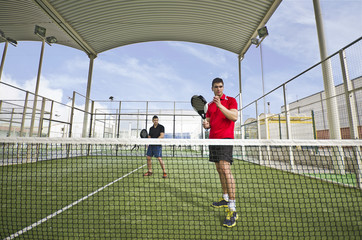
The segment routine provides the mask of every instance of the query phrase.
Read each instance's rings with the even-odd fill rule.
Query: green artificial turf
[[[353,174],[350,173],[346,174],[306,174],[306,175],[320,179],[328,180],[337,183],[344,184],[356,187],[357,186],[356,175],[357,174]]]

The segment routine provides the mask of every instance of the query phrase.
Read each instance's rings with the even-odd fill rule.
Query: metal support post
[[[89,67],[88,78],[86,96],[84,112],[83,125],[82,137],[87,137],[87,133],[88,117],[89,104],[91,87],[92,80],[93,66],[94,60],[96,56],[92,55],[90,55],[89,58],[90,58]]]
[[[26,114],[28,102],[29,93],[27,90],[24,103],[22,118],[21,126],[20,131],[20,137],[23,137],[24,135],[24,129],[26,118]]]
[[[121,100],[119,103],[118,116],[118,121],[117,134],[117,138],[121,137],[120,136],[120,132],[121,118],[121,102],[122,104]]]
[[[353,91],[353,85],[349,77],[349,76],[346,59],[345,52],[344,50],[340,50],[339,53],[343,78],[343,81],[345,93],[345,97],[347,109],[349,125],[351,139],[357,139],[359,138],[358,133],[358,120],[357,115],[356,100],[355,95]]]
[[[292,138],[291,134],[290,117],[289,109],[289,105],[287,101],[286,89],[286,85],[284,83],[283,85],[283,91],[284,105],[286,124],[286,131],[287,139],[291,139]],[[292,146],[290,146],[288,147],[290,160],[291,168],[292,172],[295,172],[296,168],[295,169],[295,164],[293,150]]]
[[[91,138],[92,136],[92,124],[94,120],[93,114],[94,110],[94,101],[92,101],[91,108],[91,116],[89,128],[89,136],[87,137]]]
[[[38,130],[37,136],[40,137],[41,137],[43,127],[43,123],[45,108],[46,99],[44,96],[42,99],[42,103],[40,116]]]
[[[9,127],[7,135],[7,137],[10,137],[12,128],[13,118],[15,110],[16,109],[12,108],[10,120]]]
[[[324,30],[321,11],[320,4],[319,0],[313,0],[314,9],[315,13],[316,24],[318,35],[320,54],[322,63],[322,67],[324,87],[326,97],[327,111],[327,115],[329,127],[330,137],[332,139],[341,139],[339,118],[335,87],[333,79],[332,67],[330,59],[328,59],[324,34]]]
[[[42,67],[43,58],[44,52],[45,41],[43,38],[42,43],[41,52],[40,57],[38,69],[38,71],[36,85],[34,96],[33,107],[32,111],[32,115],[30,127],[29,136],[32,137],[34,129],[36,113],[37,104],[37,100],[39,89],[40,79]]]
[[[49,120],[48,131],[47,136],[50,137],[51,129],[52,120],[53,112],[54,100],[52,100],[51,103],[51,107]]]
[[[5,41],[5,42],[2,58],[0,68],[0,81],[1,83],[1,79],[4,65],[5,61],[5,59],[7,51],[8,45],[8,41]]]
[[[74,117],[74,113],[75,97],[76,93],[77,92],[73,91],[72,104],[70,117],[69,130],[69,138],[73,137],[72,136],[73,121]]]

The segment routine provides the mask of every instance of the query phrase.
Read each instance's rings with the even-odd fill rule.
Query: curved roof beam
[[[53,7],[47,0],[34,0],[39,6],[42,10],[44,10],[49,17],[53,19],[55,23],[69,35],[87,54],[88,56],[92,56],[96,57],[97,55],[96,51],[91,48],[83,39],[72,27],[71,25],[67,23],[64,19]]]

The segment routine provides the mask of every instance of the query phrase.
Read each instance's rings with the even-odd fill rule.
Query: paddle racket
[[[140,137],[143,138],[148,138],[148,134],[146,129],[142,129],[140,133]]]
[[[207,102],[203,96],[199,95],[193,95],[191,99],[191,104],[195,111],[204,119],[207,117],[205,116],[208,108],[208,106]]]

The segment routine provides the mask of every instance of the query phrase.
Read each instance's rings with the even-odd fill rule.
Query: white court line
[[[140,167],[115,180],[100,188],[84,197],[57,211],[38,221],[19,231],[5,238],[4,240],[8,240],[13,239],[28,231],[37,226],[43,223],[61,213],[74,206],[90,197],[99,192],[103,190],[113,184],[128,176],[142,168],[148,164],[145,164]]]

